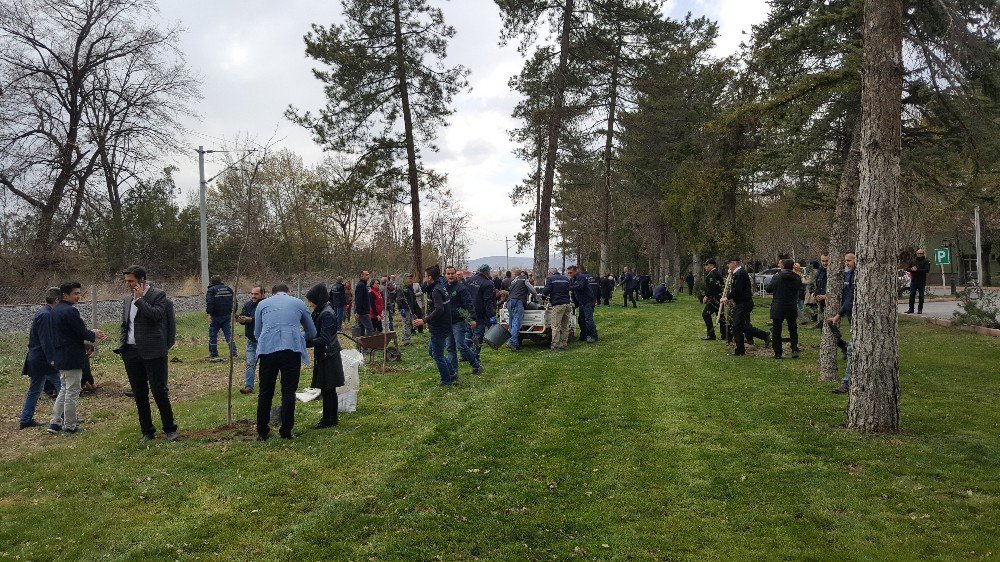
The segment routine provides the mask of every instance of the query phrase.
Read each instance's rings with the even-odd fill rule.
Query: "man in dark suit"
[[[801,277],[793,271],[794,261],[790,259],[784,259],[781,263],[781,271],[771,277],[766,290],[774,295],[770,309],[770,316],[772,320],[772,331],[771,338],[775,359],[782,359],[782,324],[787,322],[791,345],[791,358],[799,358],[797,326],[798,308],[797,310],[798,295],[802,285]]]
[[[163,431],[169,441],[177,441],[178,434],[168,394],[167,378],[168,372],[169,327],[171,312],[165,292],[152,287],[147,283],[145,270],[138,266],[130,266],[123,271],[123,276],[129,295],[124,298],[121,324],[120,345],[116,351],[122,358],[137,408],[142,442],[151,441],[155,436],[156,430],[152,420],[149,399],[150,390],[159,411]]]
[[[931,262],[925,258],[926,252],[921,248],[916,251],[915,259],[909,263],[909,268],[911,275],[911,279],[908,310],[905,312],[908,314],[914,314],[914,307],[917,295],[919,292],[919,299],[916,313],[921,315],[924,302],[927,277],[931,267]]]
[[[59,372],[61,386],[52,411],[52,416],[47,431],[54,434],[61,432],[68,434],[81,433],[82,429],[77,427],[77,402],[80,394],[83,369],[87,363],[88,352],[84,342],[93,342],[97,339],[106,339],[106,334],[100,329],[89,330],[75,306],[82,296],[82,290],[80,282],[65,282],[60,287],[60,300],[52,312],[52,326],[55,345],[54,356],[54,365]]]
[[[729,271],[733,275],[730,290],[720,301],[722,308],[729,299],[735,303],[733,315],[733,328],[736,339],[736,349],[733,355],[740,356],[745,355],[745,347],[744,342],[746,338],[752,345],[754,336],[763,339],[767,346],[770,342],[770,337],[766,332],[751,325],[751,314],[753,307],[753,289],[749,274],[742,266],[739,257],[732,257],[729,262]]]
[[[58,288],[50,288],[45,295],[46,305],[37,311],[33,319],[29,334],[28,351],[22,372],[30,380],[19,422],[19,430],[44,425],[34,420],[34,416],[39,396],[45,383],[52,384],[57,394],[60,383],[58,372],[54,366],[54,347],[51,309],[59,302],[60,292]]]
[[[356,322],[355,329],[356,335],[365,336],[372,334],[375,330],[371,318],[371,298],[369,294],[368,282],[370,278],[370,274],[367,270],[363,270],[360,274],[359,279],[354,289],[354,309],[356,317]]]
[[[634,309],[637,308],[636,299],[636,292],[638,288],[638,280],[632,272],[630,267],[626,266],[623,270],[621,281],[624,299],[623,306],[627,308],[630,298]]]
[[[720,302],[725,284],[723,279],[716,266],[717,262],[715,258],[711,258],[704,263],[706,274],[705,293],[701,301],[705,304],[703,309],[702,316],[706,326],[707,334],[702,339],[708,341],[715,340],[716,336],[714,326],[713,316],[716,312],[723,316],[720,320],[720,327],[723,339],[726,339],[726,328],[724,320],[724,314],[720,307]]]

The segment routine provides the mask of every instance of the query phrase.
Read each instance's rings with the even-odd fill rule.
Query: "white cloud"
[[[203,118],[185,123],[189,129],[212,137],[231,138],[242,132],[264,140],[276,135],[282,147],[299,152],[308,164],[321,160],[323,151],[312,142],[307,132],[282,117],[289,104],[304,109],[317,109],[324,104],[321,84],[312,76],[313,61],[305,58],[302,37],[314,22],[325,25],[339,21],[339,2],[244,0],[168,0],[160,3],[163,21],[180,21],[188,30],[181,43],[191,69],[204,77],[203,100],[195,109]],[[473,256],[504,254],[504,237],[511,237],[519,231],[522,209],[512,206],[508,193],[529,172],[529,165],[514,158],[507,131],[515,125],[510,114],[518,99],[506,83],[520,70],[523,60],[513,46],[499,47],[500,18],[493,0],[432,1],[444,9],[446,20],[458,33],[449,46],[449,64],[463,64],[471,70],[470,81],[473,90],[457,96],[451,126],[439,132],[439,154],[425,154],[428,165],[449,175],[450,185],[457,201],[472,215]],[[716,54],[732,54],[750,25],[762,20],[767,10],[766,0],[689,0],[668,3],[668,14],[681,18],[687,11],[719,20],[722,34]],[[220,147],[217,139],[193,134],[186,140],[192,150],[179,158],[178,184],[190,191],[197,187],[197,161],[193,151],[195,146]],[[209,163],[207,173],[213,175],[219,168]]]

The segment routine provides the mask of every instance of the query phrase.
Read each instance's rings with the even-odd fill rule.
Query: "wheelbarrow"
[[[382,358],[382,368],[385,369],[386,362],[397,362],[401,360],[402,356],[399,349],[397,335],[395,331],[389,331],[365,336],[354,337],[344,332],[339,333],[352,341],[358,350],[370,360],[374,361],[374,356],[376,352],[381,352]]]

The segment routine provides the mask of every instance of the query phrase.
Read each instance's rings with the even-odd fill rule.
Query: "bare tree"
[[[148,15],[156,10],[153,0],[10,0],[0,4],[0,184],[36,214],[31,249],[37,265],[44,266],[53,262],[54,251],[75,227],[87,194],[87,183],[102,165],[112,177],[111,184],[121,184],[112,167],[124,163],[122,151],[136,157],[151,144],[169,139],[177,110],[183,108],[171,98],[196,94],[195,83],[184,70],[176,51],[179,28],[160,29],[150,23]]]

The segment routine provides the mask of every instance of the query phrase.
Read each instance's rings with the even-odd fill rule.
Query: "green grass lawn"
[[[174,405],[183,440],[139,446],[134,410],[123,399],[79,436],[34,435],[0,463],[0,559],[428,560],[661,559],[816,559],[829,560],[998,558],[1000,550],[1000,341],[901,319],[902,435],[864,436],[844,431],[846,397],[831,394],[832,383],[817,382],[817,330],[802,330],[807,350],[799,360],[730,357],[721,343],[699,341],[704,329],[695,300],[684,296],[681,303],[598,310],[599,344],[573,344],[566,354],[550,354],[528,345],[521,353],[483,351],[486,374],[473,378],[463,364],[461,385],[441,390],[423,341],[404,350],[404,373],[363,374],[359,409],[333,430],[313,430],[319,404],[299,405],[295,441],[221,438],[204,431],[225,422],[224,367],[199,361],[206,354],[203,318],[196,314],[183,320],[177,385],[190,389],[199,378],[208,386]],[[7,375],[0,389],[3,402],[17,403],[25,385]],[[98,380],[124,379],[119,365],[106,356],[99,365]],[[255,396],[236,395],[237,418],[253,416]],[[759,307],[754,322],[764,325],[764,307]]]

